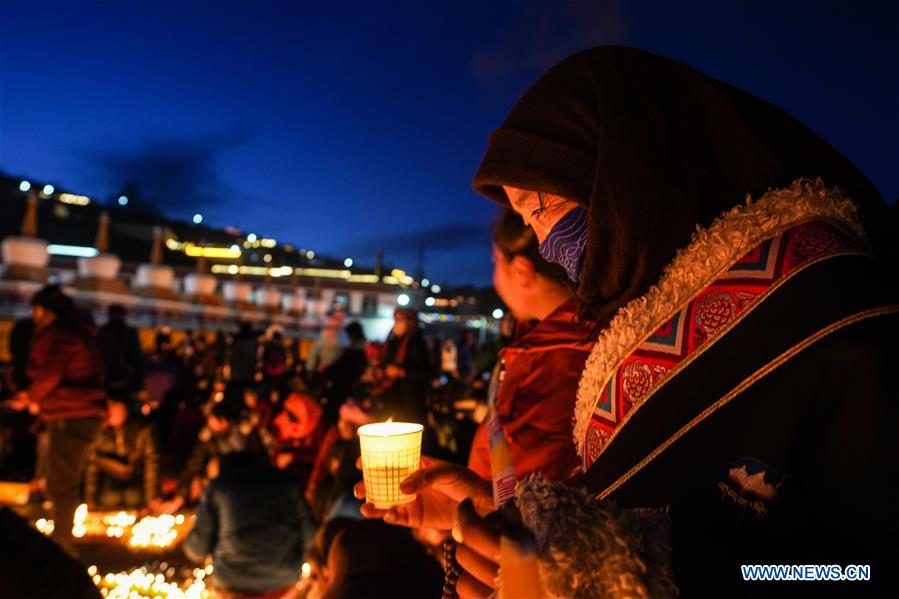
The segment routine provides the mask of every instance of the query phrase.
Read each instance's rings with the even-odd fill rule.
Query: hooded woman
[[[519,212],[539,237],[541,255],[564,266],[575,289],[580,317],[592,326],[596,339],[579,384],[573,432],[583,471],[580,490],[535,479],[518,484],[517,505],[523,524],[534,534],[544,597],[659,597],[684,596],[896,596],[896,582],[887,574],[896,563],[899,439],[896,435],[899,387],[892,372],[899,357],[893,340],[899,333],[899,305],[892,278],[889,220],[880,194],[846,158],[794,118],[758,98],[668,59],[633,49],[603,46],[574,55],[552,68],[521,98],[491,139],[473,184],[484,195]],[[446,525],[448,509],[458,504],[457,568],[452,573],[460,597],[486,597],[492,592],[500,549],[496,528],[480,518],[493,501],[469,471],[427,463],[401,485],[424,499],[406,510],[412,525]],[[753,564],[793,565],[788,580],[842,580],[838,583],[765,584],[751,579]],[[671,535],[655,509],[666,510]]]
[[[543,256],[564,266],[575,286],[580,315],[598,335],[580,381],[573,433],[584,471],[583,485],[595,496],[625,507],[666,507],[671,517],[674,577],[684,596],[739,596],[776,591],[820,593],[839,589],[819,585],[783,588],[742,581],[740,564],[871,564],[872,581],[852,585],[853,596],[882,591],[891,582],[875,573],[898,561],[893,540],[899,531],[890,507],[897,503],[897,382],[891,371],[899,357],[892,340],[899,332],[899,306],[890,283],[892,264],[881,260],[890,253],[887,211],[880,194],[849,160],[791,116],[756,97],[671,60],[633,49],[603,46],[574,55],[549,70],[523,96],[491,138],[473,184],[484,195],[519,212],[537,234]],[[527,524],[536,532],[551,590],[567,596],[578,590],[570,563],[583,571],[590,562],[558,558],[582,554],[585,535],[569,512],[544,509],[555,501],[546,490],[518,498]]]

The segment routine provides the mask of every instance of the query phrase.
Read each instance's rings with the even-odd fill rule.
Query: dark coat
[[[231,380],[245,382],[253,381],[257,370],[258,362],[258,337],[254,331],[241,331],[234,338],[230,351]]]
[[[192,560],[200,562],[206,555],[212,555],[215,583],[228,591],[246,593],[263,593],[288,587],[298,580],[305,552],[313,541],[314,526],[300,488],[290,474],[244,456],[229,456],[237,460],[223,459],[221,475],[208,485],[196,510],[196,524],[184,543],[184,551]]]
[[[813,264],[785,283],[711,345],[707,346],[628,417],[585,476],[588,488],[627,508],[663,507],[671,517],[674,576],[683,596],[756,597],[898,596],[899,582],[888,574],[899,561],[899,521],[893,516],[899,501],[899,436],[895,435],[899,414],[899,382],[894,374],[899,357],[895,342],[899,329],[899,304],[880,276],[884,263],[865,255],[845,255]],[[743,581],[740,565],[871,565],[870,582],[766,584]]]
[[[416,328],[408,333],[407,347],[404,355],[401,359],[400,347],[405,339],[392,336],[388,339],[385,354],[385,364],[395,364],[405,370],[405,376],[394,381],[381,397],[385,413],[397,420],[425,423],[425,404],[430,385],[432,370],[430,355],[421,330]]]
[[[321,373],[320,378],[322,385],[322,395],[326,402],[324,406],[324,419],[326,424],[330,425],[337,422],[340,405],[349,398],[364,372],[367,366],[367,361],[364,347],[354,345],[344,349],[338,359]]]
[[[899,441],[895,431],[899,416],[899,385],[894,374],[899,359],[894,342],[899,332],[899,317],[893,316],[852,325],[807,349],[761,380],[672,446],[609,497],[620,505],[634,507],[666,507],[671,517],[675,576],[683,596],[757,597],[832,596],[896,596],[898,582],[889,574],[899,561],[896,542],[899,532],[896,518]],[[871,564],[871,583],[795,583],[779,586],[741,581],[740,564]],[[762,501],[738,473],[760,476],[763,488],[776,489],[776,501]]]
[[[30,382],[27,375],[27,371],[30,347],[35,330],[34,321],[30,318],[24,318],[16,321],[10,333],[9,348],[12,359],[12,381],[17,389],[26,389]]]
[[[100,328],[99,335],[99,342],[106,370],[107,391],[112,396],[120,397],[140,391],[143,387],[143,354],[136,329],[119,320],[111,320]]]

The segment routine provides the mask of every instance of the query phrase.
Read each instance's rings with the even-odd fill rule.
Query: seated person
[[[290,597],[301,574],[301,563],[314,538],[314,526],[300,488],[291,476],[266,463],[264,456],[246,450],[220,455],[220,473],[206,488],[197,507],[195,525],[182,547],[190,560],[200,563],[211,554],[214,571],[213,586],[223,596],[237,598],[262,595],[274,599]]]
[[[371,599],[402,597],[437,598],[441,596],[443,577],[439,563],[429,556],[423,547],[415,541],[409,531],[394,527],[378,521],[359,521],[347,526],[336,534],[329,546],[326,564],[322,571],[323,599],[350,599],[360,597]]]
[[[359,502],[352,497],[353,486],[361,479],[361,471],[356,468],[356,460],[360,455],[360,447],[356,432],[359,427],[372,419],[352,401],[347,401],[339,408],[339,421],[329,429],[321,445],[307,485],[306,496],[310,503],[317,518],[323,522],[340,515],[359,519]]]
[[[195,477],[202,477],[209,461],[213,458],[229,453],[244,451],[260,455],[266,460],[268,455],[259,433],[249,420],[244,419],[244,406],[243,389],[233,385],[225,391],[222,400],[213,403],[207,415],[206,426],[200,431],[197,442],[180,476],[175,497],[171,500],[156,506],[157,511],[172,513],[180,509],[187,499],[196,497],[190,493]]]
[[[157,495],[159,466],[157,447],[151,426],[136,418],[129,418],[128,406],[123,400],[108,401],[108,414],[106,420],[89,450],[89,457],[85,477],[85,499],[89,507],[102,509],[141,508]]]
[[[288,395],[284,402],[283,409],[273,420],[274,438],[274,451],[275,461],[279,468],[291,468],[303,482],[309,477],[322,437],[322,408],[314,398],[303,392],[294,391]]]
[[[358,518],[336,517],[321,524],[317,530],[312,544],[306,555],[306,562],[310,564],[310,576],[308,582],[307,598],[320,598],[323,592],[323,587],[329,579],[330,573],[327,568],[327,559],[332,542],[339,533],[356,524]]]

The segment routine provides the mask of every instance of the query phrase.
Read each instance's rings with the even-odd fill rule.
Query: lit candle
[[[398,422],[387,422],[363,425],[357,430],[360,440],[364,482],[367,501],[379,509],[387,509],[410,502],[415,499],[415,495],[408,495],[401,492],[399,485],[408,476],[419,468],[423,426],[419,424]]]

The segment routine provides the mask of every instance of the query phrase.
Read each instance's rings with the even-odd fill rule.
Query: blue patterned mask
[[[539,252],[544,259],[561,265],[565,270],[570,280],[576,284],[579,280],[587,238],[587,211],[579,206],[571,210],[554,225],[545,239],[539,246]]]

